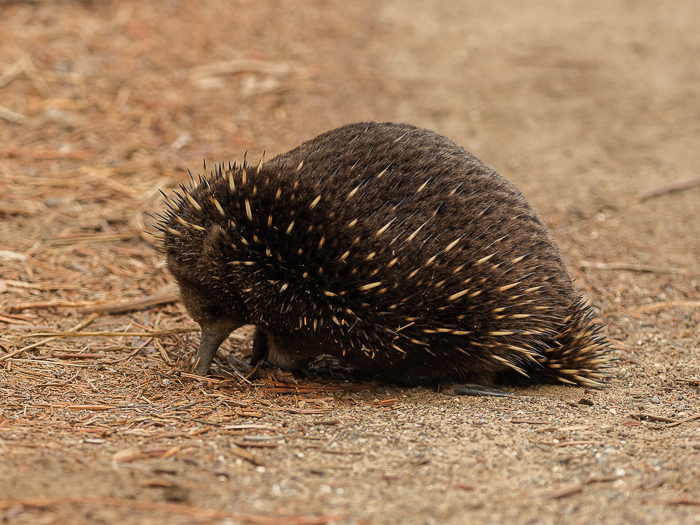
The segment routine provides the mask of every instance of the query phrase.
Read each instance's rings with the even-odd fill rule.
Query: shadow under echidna
[[[362,371],[399,385],[492,385],[502,383],[564,383],[599,388],[607,377],[607,343],[591,320],[591,309],[577,296],[554,240],[535,211],[511,183],[446,137],[403,123],[357,123],[331,130],[265,163],[222,166],[182,190],[158,219],[169,270],[177,280],[186,309],[202,329],[196,372],[205,375],[220,344],[238,327],[250,323],[257,327],[251,364],[262,361],[284,369],[302,369],[320,355],[331,355]],[[452,393],[490,393],[489,388],[454,387]]]

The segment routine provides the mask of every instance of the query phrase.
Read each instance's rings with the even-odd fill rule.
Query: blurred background
[[[122,497],[123,507],[162,488],[165,501],[186,502],[189,492],[198,506],[267,513],[324,513],[336,508],[383,522],[462,523],[466,511],[480,524],[503,512],[514,523],[541,522],[547,508],[556,523],[591,523],[600,514],[604,523],[689,523],[695,511],[685,499],[699,492],[697,425],[662,435],[625,416],[636,411],[663,414],[667,423],[698,411],[700,295],[700,7],[698,0],[556,0],[292,0],[0,1],[0,428],[4,428],[0,469],[0,496],[105,495]],[[430,391],[385,390],[323,398],[308,414],[339,414],[338,442],[362,456],[302,455],[294,445],[260,451],[256,457],[275,458],[263,468],[242,461],[219,428],[231,420],[278,425],[269,432],[328,441],[330,435],[299,410],[297,395],[267,396],[290,410],[273,409],[260,390],[204,391],[180,380],[187,354],[196,349],[198,335],[180,333],[195,326],[178,303],[117,316],[88,314],[83,308],[153,294],[172,283],[151,235],[151,214],[163,210],[159,189],[169,190],[206,165],[281,153],[331,128],[358,120],[401,121],[431,128],[453,139],[517,185],[551,228],[580,291],[592,303],[615,347],[614,388],[592,394],[581,409],[581,389],[553,388],[517,400],[519,416],[568,424],[556,436],[594,445],[563,449],[543,446],[528,425],[509,426],[508,406],[492,400],[451,401]],[[109,332],[179,329],[161,342],[127,338],[22,339],[49,330],[80,328]],[[108,523],[156,523],[94,509],[60,513],[52,523],[95,523],[95,511]],[[538,500],[527,491],[512,499],[512,489],[538,489],[589,479],[604,482]],[[166,470],[117,470],[116,464],[146,457]],[[48,403],[84,403],[107,407],[101,412],[46,409]],[[645,502],[651,490],[681,503],[651,509]],[[139,420],[111,408],[115,402],[138,405]],[[196,411],[189,420],[180,412],[160,418],[176,402]],[[617,435],[616,448],[594,449]],[[385,414],[400,397],[402,410]]]

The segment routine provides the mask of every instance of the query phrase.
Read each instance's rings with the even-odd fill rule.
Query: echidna
[[[556,244],[536,212],[512,184],[461,147],[437,133],[402,123],[355,123],[331,130],[267,162],[221,166],[178,191],[159,221],[168,268],[179,284],[182,301],[202,330],[196,371],[206,375],[217,349],[233,330],[247,323],[257,326],[252,363],[262,360],[285,369],[300,369],[320,355],[334,356],[367,373],[403,386],[472,383],[490,385],[520,377],[527,382],[555,382],[597,387],[607,378],[607,343],[592,320],[592,312],[576,294]]]

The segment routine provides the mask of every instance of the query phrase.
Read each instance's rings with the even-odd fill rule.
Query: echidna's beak
[[[200,323],[202,330],[201,338],[196,360],[196,370],[197,374],[203,376],[207,374],[218,349],[232,331],[240,326],[227,320],[223,320],[213,323]]]

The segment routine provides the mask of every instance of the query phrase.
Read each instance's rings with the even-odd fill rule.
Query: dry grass
[[[700,207],[697,185],[700,92],[697,86],[697,3],[680,2],[676,13],[657,13],[654,6],[519,6],[506,16],[500,3],[421,3],[224,1],[105,2],[0,2],[0,515],[9,523],[422,523],[688,523],[700,516],[700,445],[698,421]],[[452,399],[424,389],[403,390],[384,385],[296,382],[280,373],[252,383],[226,366],[226,354],[249,355],[249,330],[225,342],[210,379],[190,374],[190,360],[198,341],[196,329],[175,296],[147,215],[162,209],[160,189],[172,188],[187,178],[186,169],[242,155],[279,152],[336,125],[365,118],[412,121],[449,134],[517,183],[544,214],[584,293],[596,305],[614,343],[617,380],[600,393],[561,387],[520,390],[513,399]]]

